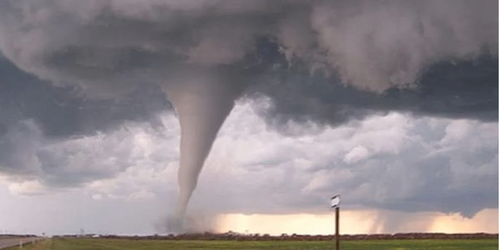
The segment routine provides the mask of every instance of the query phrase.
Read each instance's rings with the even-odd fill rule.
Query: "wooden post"
[[[335,250],[339,250],[339,216],[339,211],[340,209],[338,205],[335,209],[336,215],[335,224],[336,222],[335,229]]]
[[[339,223],[340,217],[339,213],[340,209],[340,195],[335,195],[330,199],[331,203],[330,206],[332,209],[335,208],[335,250],[339,250]]]

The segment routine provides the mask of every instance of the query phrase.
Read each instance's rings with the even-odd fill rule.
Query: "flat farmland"
[[[219,240],[157,240],[107,239],[99,238],[93,239],[83,238],[56,238],[43,241],[24,249],[55,250],[115,250],[119,249],[128,250],[139,250],[182,249],[197,250],[222,249],[249,250],[272,249],[293,250],[306,249],[327,250],[334,249],[333,241],[277,241],[273,240],[265,241],[241,241]],[[342,250],[426,250],[430,249],[451,250],[494,250],[498,249],[498,239],[406,239],[404,240],[355,240],[343,241],[340,246]]]

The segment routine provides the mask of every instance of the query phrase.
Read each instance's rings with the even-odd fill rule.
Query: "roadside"
[[[44,240],[44,238],[15,238],[11,239],[2,239],[0,247],[0,249],[5,250],[9,250],[20,249],[29,250],[36,249],[38,248],[34,248],[37,247],[41,245],[48,240]],[[41,248],[37,250],[45,250],[45,248]],[[22,248],[20,247],[22,244]]]

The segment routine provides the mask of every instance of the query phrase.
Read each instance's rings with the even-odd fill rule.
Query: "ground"
[[[195,250],[222,249],[249,250],[272,249],[293,250],[306,249],[327,250],[334,249],[334,241],[228,241],[216,240],[212,241],[194,240],[141,240],[119,239],[74,239],[58,238],[56,239],[48,239],[31,246],[24,247],[25,250],[115,250],[119,249],[128,250],[135,250],[186,249]],[[376,250],[426,250],[430,249],[451,250],[498,250],[498,239],[472,239],[468,240],[460,239],[432,239],[430,240],[375,240],[343,241],[340,246],[341,250],[361,250],[365,249]]]

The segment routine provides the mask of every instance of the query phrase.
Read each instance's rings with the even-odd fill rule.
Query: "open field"
[[[46,240],[41,240],[33,244],[27,244],[22,246],[24,247],[20,248],[18,247],[20,246],[9,247],[11,248],[1,249],[4,250],[20,250],[18,249],[27,250],[50,250],[51,248],[50,246],[52,242],[50,239],[44,239]]]
[[[141,250],[180,249],[200,250],[219,249],[251,250],[270,249],[288,249],[292,250],[306,249],[325,250],[333,249],[333,241],[235,241],[215,240],[211,241],[203,240],[142,240],[120,239],[89,239],[67,238],[55,238],[37,244],[32,248],[26,248],[24,249],[54,250],[115,250],[119,249],[130,250]],[[418,240],[354,240],[341,242],[341,249],[344,250],[408,250],[426,250],[430,249],[451,250],[493,250],[498,249],[498,239],[422,239]]]

